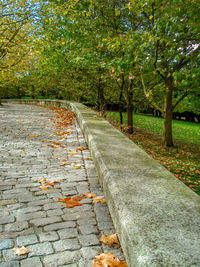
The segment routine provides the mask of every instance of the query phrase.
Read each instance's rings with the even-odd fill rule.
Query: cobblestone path
[[[66,208],[65,203],[58,202],[58,198],[63,198],[74,196],[79,196],[84,193],[93,192],[99,196],[103,196],[89,150],[79,151],[73,154],[74,150],[80,146],[87,147],[80,128],[76,121],[64,131],[72,132],[67,138],[62,140],[55,132],[55,121],[51,118],[55,117],[52,110],[40,107],[26,105],[4,104],[0,109],[0,266],[20,266],[24,267],[57,266],[78,266],[83,267],[92,266],[92,259],[101,252],[111,252],[122,259],[120,248],[106,246],[98,241],[102,234],[111,234],[115,233],[106,204],[97,203],[92,206],[92,200],[84,198],[80,203],[86,203],[82,206],[77,206],[73,208]],[[42,192],[39,181],[45,178],[49,181],[60,181],[50,188]],[[24,246],[31,251],[25,255],[15,255],[12,248]],[[62,160],[83,165],[64,165]],[[46,139],[51,144],[55,143],[54,147],[47,144]],[[60,142],[63,146],[57,146],[55,142]]]

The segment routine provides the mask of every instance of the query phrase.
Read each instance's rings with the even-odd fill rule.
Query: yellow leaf
[[[13,252],[14,251],[16,255],[24,255],[30,252],[30,250],[29,250],[23,246],[20,248],[13,248]]]

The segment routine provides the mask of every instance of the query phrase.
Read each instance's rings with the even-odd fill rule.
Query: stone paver
[[[79,146],[88,147],[76,119],[74,119],[73,125],[56,127],[55,113],[51,110],[43,107],[11,104],[4,104],[0,109],[0,225],[0,266],[34,266],[38,267],[45,266],[92,267],[92,261],[97,254],[105,252],[114,252],[120,259],[124,259],[119,248],[102,245],[99,240],[102,234],[111,234],[115,232],[108,209],[106,204],[92,204],[90,199],[84,199],[80,202],[85,204],[70,209],[66,208],[65,203],[58,202],[58,198],[74,197],[90,192],[97,193],[98,197],[103,195],[89,150],[79,151],[75,154],[68,151],[75,151]],[[15,255],[12,249],[17,246],[25,246],[30,250],[30,254],[19,256]],[[59,182],[45,191],[41,190],[39,181],[46,178],[49,183],[56,180]],[[64,161],[81,165],[81,167],[70,165],[61,166]],[[56,142],[61,143],[56,146]]]

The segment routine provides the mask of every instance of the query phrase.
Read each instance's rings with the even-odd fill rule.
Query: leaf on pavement
[[[95,257],[95,259],[93,261],[93,267],[128,267],[127,263],[124,261],[120,261],[116,256],[111,253],[103,253]]]
[[[68,197],[64,199],[58,198],[59,203],[60,202],[62,202],[66,203],[66,207],[69,208],[73,208],[75,206],[81,206],[85,203],[79,203],[79,200],[80,202],[83,198],[83,196],[78,196],[80,197]]]
[[[92,199],[92,204],[98,203],[98,202],[102,203],[102,204],[106,202],[106,200],[101,197],[97,197]]]
[[[109,235],[102,235],[100,239],[100,242],[102,242],[106,245],[110,245],[113,246],[111,245],[116,244],[120,245],[118,239],[116,232],[115,234]]]
[[[71,151],[73,150],[69,150],[68,153],[68,154],[72,156],[77,154],[77,151],[75,150]]]
[[[92,198],[96,196],[96,193],[86,193],[82,195],[85,196],[87,198]]]
[[[43,185],[39,187],[42,189],[40,190],[45,191],[49,189],[49,186],[47,185]]]
[[[23,246],[20,248],[13,248],[13,252],[14,251],[16,255],[24,255],[30,252],[30,250],[29,250]]]
[[[75,150],[78,152],[79,151],[88,150],[88,148],[80,146],[81,147],[79,147]]]
[[[27,136],[31,137],[39,137],[39,135],[37,134],[32,134]]]
[[[47,179],[46,178],[42,178],[44,179],[39,180],[39,183],[43,184],[46,183]]]
[[[48,182],[46,185],[47,186],[53,186],[57,183],[58,183],[60,182],[56,180],[52,182]]]
[[[52,158],[59,158],[61,156],[59,155],[53,155]]]

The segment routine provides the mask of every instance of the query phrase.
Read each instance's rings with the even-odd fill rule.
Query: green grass
[[[172,125],[173,129],[173,137],[175,142],[177,141],[181,141],[181,143],[190,144],[200,146],[200,124],[196,123],[182,121],[174,120],[173,121]],[[163,133],[163,118],[159,118],[147,115],[135,114],[133,116],[133,123],[135,127],[138,127],[144,130],[161,134]],[[106,115],[109,120],[115,120],[118,124],[120,120],[119,119],[119,113],[117,112],[106,112]],[[123,112],[124,126],[126,126],[127,122],[127,114]]]

